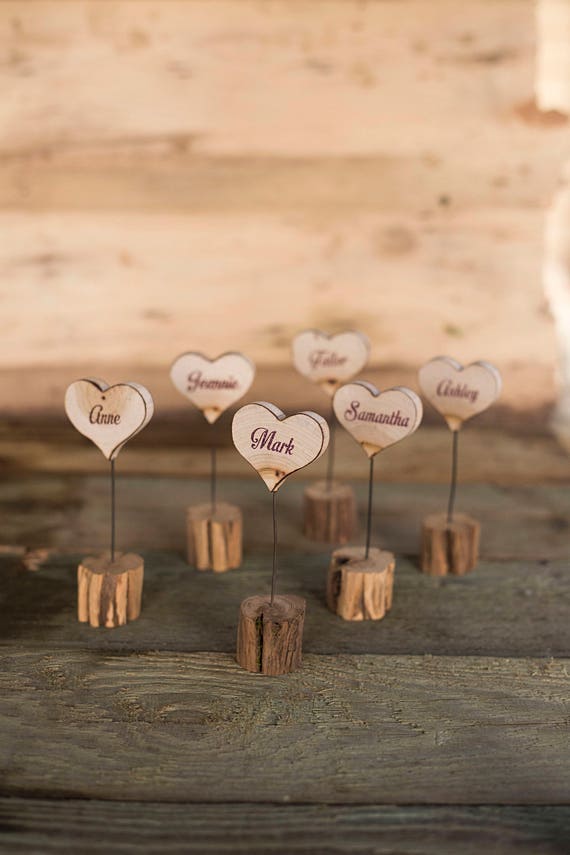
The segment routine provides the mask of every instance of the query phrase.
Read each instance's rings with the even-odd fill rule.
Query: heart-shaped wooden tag
[[[458,431],[464,421],[484,411],[499,397],[502,386],[501,376],[497,368],[488,362],[478,361],[464,367],[457,361],[448,357],[437,357],[425,364],[419,371],[419,383],[422,392],[438,412],[442,414],[451,430]]]
[[[146,388],[134,382],[122,383],[110,386],[104,381],[93,377],[74,381],[68,388],[65,397],[65,409],[68,417],[77,430],[92,441],[101,451],[108,460],[114,460],[126,442],[142,430],[152,417],[154,409],[152,396]]]
[[[226,409],[245,395],[252,383],[255,375],[255,367],[252,361],[242,353],[228,352],[212,360],[200,353],[190,352],[177,357],[171,368],[170,375],[175,387],[200,410],[210,424],[214,423]]]
[[[278,407],[266,402],[257,402],[242,406],[234,416],[232,424],[233,441],[238,451],[259,474],[271,492],[275,492],[289,475],[305,467],[325,453],[329,440],[329,428],[327,422],[319,415],[311,411],[301,412],[287,417]]]
[[[366,364],[369,356],[370,345],[366,336],[360,332],[348,331],[330,336],[318,330],[307,330],[295,336],[292,347],[294,364],[299,373],[321,386],[325,393],[332,397],[338,387],[358,374]]]
[[[391,445],[398,442],[413,433],[421,422],[423,412],[422,401],[416,393],[406,387],[394,387],[381,392],[372,384],[360,380],[340,387],[335,394],[333,401],[334,412],[341,424],[362,447],[369,458]]]

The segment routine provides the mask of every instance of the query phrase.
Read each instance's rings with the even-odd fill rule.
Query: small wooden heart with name
[[[74,381],[67,389],[65,397],[65,408],[68,418],[77,430],[92,441],[101,451],[108,460],[114,460],[126,442],[142,430],[152,417],[154,409],[152,397],[147,389],[139,384],[131,382],[110,386],[103,380],[91,378]]]
[[[325,393],[332,397],[338,387],[358,374],[366,364],[369,356],[370,345],[366,335],[356,331],[348,331],[330,336],[318,330],[308,330],[298,334],[293,341],[293,359],[295,367],[301,374],[321,386]]]
[[[229,407],[245,395],[252,383],[255,375],[255,367],[252,361],[242,353],[228,352],[212,360],[200,353],[190,352],[181,355],[173,363],[170,373],[172,381],[178,390],[200,410],[210,424],[214,423]]]
[[[327,422],[319,415],[310,411],[298,413],[287,417],[278,407],[266,402],[256,402],[241,407],[234,416],[232,424],[233,441],[238,451],[259,474],[271,492],[275,492],[289,475],[305,467],[325,453],[329,440],[329,428]]]
[[[486,410],[500,395],[502,384],[500,373],[496,367],[486,361],[477,361],[465,367],[455,360],[448,357],[437,357],[425,364],[419,371],[419,383],[422,392],[438,412],[442,414],[451,430],[458,431],[464,421]]]
[[[361,380],[339,387],[333,399],[333,409],[340,423],[362,447],[369,459],[390,445],[398,442],[413,433],[421,422],[423,411],[421,400],[416,393],[406,387],[395,387],[381,392],[372,384]]]

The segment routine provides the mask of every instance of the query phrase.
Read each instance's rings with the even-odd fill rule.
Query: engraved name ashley
[[[346,361],[346,356],[339,356],[335,353],[324,349],[320,349],[310,353],[309,360],[312,370],[321,367],[335,367],[343,365]]]
[[[188,374],[187,383],[187,392],[193,392],[199,389],[214,390],[232,390],[238,388],[238,381],[232,377],[225,379],[203,379],[202,371],[196,370]]]
[[[265,449],[269,451],[292,455],[294,447],[293,437],[287,442],[276,440],[276,430],[268,431],[268,428],[258,427],[253,430],[251,436],[251,445],[252,449]]]
[[[401,415],[400,410],[390,413],[383,413],[361,410],[359,401],[352,401],[349,407],[345,410],[344,417],[346,420],[351,422],[356,420],[363,421],[407,427],[409,426],[409,418]]]
[[[120,423],[122,417],[118,414],[106,413],[103,412],[103,406],[99,404],[92,407],[89,414],[89,422],[92,424],[108,424],[115,425]]]
[[[436,393],[438,396],[449,397],[456,397],[468,399],[472,403],[476,402],[478,395],[478,390],[471,389],[465,384],[455,383],[455,385],[451,379],[441,380],[436,389]]]

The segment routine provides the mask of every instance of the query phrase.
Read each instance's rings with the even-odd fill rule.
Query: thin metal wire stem
[[[330,431],[327,460],[327,472],[326,477],[327,491],[330,492],[332,488],[334,474],[335,452],[336,419],[335,416],[334,409],[331,402],[331,412],[329,424]]]
[[[459,430],[452,431],[453,438],[452,441],[452,459],[451,472],[450,489],[447,512],[447,524],[449,525],[453,522],[453,517],[457,484],[458,456],[458,444]]]
[[[271,594],[270,604],[273,605],[275,596],[277,572],[277,525],[276,502],[277,494],[275,490],[272,494],[273,501],[272,502],[273,528],[273,564],[272,571]]]
[[[115,549],[116,527],[116,512],[115,489],[115,461],[113,458],[110,462],[111,501],[111,562],[115,562]]]
[[[210,489],[212,513],[215,513],[216,509],[216,499],[217,477],[216,462],[217,464],[216,455],[216,447],[212,445],[211,450],[211,468]]]
[[[366,536],[365,559],[366,561],[369,556],[371,537],[372,507],[373,493],[373,479],[374,457],[370,457],[369,481],[368,490],[368,504],[367,517]]]

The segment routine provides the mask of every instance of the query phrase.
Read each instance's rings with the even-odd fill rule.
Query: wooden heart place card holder
[[[239,617],[236,660],[244,669],[267,675],[278,675],[299,669],[302,657],[302,639],[305,610],[305,600],[297,596],[277,594],[277,521],[276,504],[277,492],[288,477],[317,459],[326,451],[329,440],[329,426],[322,417],[312,412],[302,412],[287,417],[279,408],[268,402],[257,402],[240,407],[233,419],[232,434],[235,447],[261,477],[272,495],[273,527],[273,556],[271,594],[251,596],[241,603]]]
[[[422,527],[421,570],[427,574],[441,576],[449,573],[462,575],[473,569],[478,561],[480,534],[480,523],[467,514],[456,513],[454,509],[457,481],[459,432],[464,422],[487,409],[500,395],[502,383],[498,369],[489,363],[483,361],[475,362],[465,367],[449,357],[437,357],[425,364],[419,371],[419,382],[422,393],[444,418],[452,433],[452,456],[450,486],[447,513],[430,514],[424,519]]]
[[[331,336],[317,330],[307,330],[294,337],[292,349],[294,365],[298,372],[320,387],[327,396],[332,397],[341,384],[353,379],[364,367],[368,361],[370,346],[367,337],[357,331],[347,331]],[[330,426],[330,440],[328,454],[326,479],[315,482],[304,490],[304,534],[312,540],[340,544],[346,543],[352,538],[356,524],[356,500],[352,486],[334,479],[335,447],[335,415],[331,411]]]
[[[391,609],[395,560],[394,553],[371,546],[374,463],[377,454],[410,435],[419,427],[423,412],[421,398],[411,390],[404,387],[395,387],[381,392],[368,382],[353,382],[340,387],[333,397],[334,412],[340,423],[359,444],[369,459],[368,499],[365,546],[343,546],[332,553],[327,582],[327,606],[344,620],[379,620]]]
[[[189,352],[178,357],[172,365],[170,375],[175,387],[202,413],[209,424],[213,424],[229,408],[247,393],[255,377],[255,365],[242,353],[228,352],[212,360],[200,353]],[[240,567],[242,559],[242,512],[238,506],[217,500],[216,446],[211,447],[210,501],[189,507],[187,511],[187,549],[188,563],[203,571],[210,570],[221,572]]]
[[[153,400],[147,389],[136,383],[122,383],[110,386],[102,380],[89,378],[75,381],[68,387],[65,397],[65,409],[68,417],[77,430],[92,441],[110,462],[110,550],[99,555],[84,558],[78,568],[78,618],[80,622],[89,622],[92,627],[116,627],[138,618],[140,613],[143,583],[144,561],[139,554],[115,552],[116,519],[115,500],[115,460],[126,442],[137,434],[149,423],[154,411]]]

